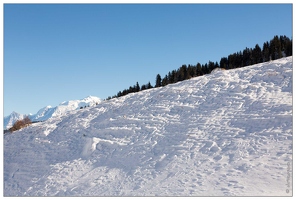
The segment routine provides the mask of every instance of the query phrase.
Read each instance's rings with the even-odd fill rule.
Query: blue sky
[[[84,98],[89,95],[97,96],[103,99],[131,86],[138,81],[140,85],[148,83],[155,84],[155,77],[159,73],[162,77],[170,71],[178,68],[183,64],[205,64],[210,60],[218,63],[221,58],[230,54],[258,44],[262,47],[263,43],[270,40],[276,35],[285,35],[292,39],[292,4],[140,4],[38,4],[4,4],[4,86],[4,117],[15,111],[23,114],[36,113],[40,108],[50,105],[55,106],[64,101]]]

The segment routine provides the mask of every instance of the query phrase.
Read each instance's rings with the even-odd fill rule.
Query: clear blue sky
[[[18,4],[4,4],[4,104],[4,117],[14,111],[24,114],[35,113],[41,108],[48,105],[56,106],[63,101],[81,99],[89,95],[97,96],[103,99],[131,86],[138,81],[140,85],[148,83],[155,84],[155,77],[159,73],[162,77],[170,71],[178,68],[183,64],[205,64],[210,60],[218,63],[221,58],[230,54],[258,44],[262,47],[263,43],[270,40],[276,35],[285,35],[292,39],[292,4],[174,4],[146,4],[138,5],[128,4],[114,5],[102,4]]]

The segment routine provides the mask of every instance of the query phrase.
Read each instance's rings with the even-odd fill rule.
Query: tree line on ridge
[[[141,88],[138,82],[134,85],[128,88],[118,92],[115,96],[109,96],[106,100],[119,97],[124,96],[130,93],[133,93],[153,88],[161,87],[170,84],[196,77],[211,73],[215,68],[232,69],[239,68],[278,59],[285,57],[292,56],[292,40],[285,36],[275,36],[269,41],[264,42],[262,49],[257,43],[254,48],[246,48],[242,51],[237,52],[221,58],[219,63],[210,61],[204,64],[200,64],[199,62],[195,65],[183,65],[176,70],[172,70],[162,78],[160,74],[156,75],[155,85],[153,87],[150,82],[141,86]]]

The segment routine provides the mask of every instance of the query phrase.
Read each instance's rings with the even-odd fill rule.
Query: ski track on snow
[[[234,70],[218,71],[211,74],[159,88],[148,90],[103,102],[96,106],[71,112],[67,115],[50,119],[4,136],[4,196],[11,196],[291,196],[293,192],[287,193],[287,163],[292,163],[292,56],[268,63],[264,63]]]

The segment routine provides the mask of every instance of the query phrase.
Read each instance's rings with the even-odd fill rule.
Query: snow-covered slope
[[[234,70],[222,71],[159,88],[148,90],[103,102],[94,107],[71,111],[66,116],[58,116],[4,136],[4,196],[182,196],[228,196],[232,195],[247,196],[292,196],[292,56],[275,61]]]
[[[50,106],[50,105],[40,109],[36,114],[32,115],[28,115],[31,120],[34,121],[44,121],[52,117],[64,115],[69,111],[96,105],[97,104],[101,102],[101,99],[97,97],[93,96],[89,96],[85,98],[80,100],[72,100],[63,102],[59,104],[60,105],[54,107]],[[12,114],[4,118],[4,129],[7,129],[11,127],[18,120],[19,120],[23,119],[25,115],[20,114],[13,112]]]

